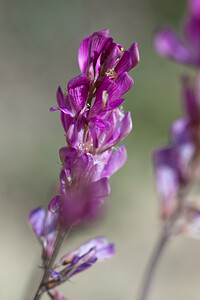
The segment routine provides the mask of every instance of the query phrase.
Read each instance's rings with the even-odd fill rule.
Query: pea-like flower
[[[164,28],[157,32],[155,36],[154,41],[155,48],[160,55],[171,59],[179,63],[191,65],[198,67],[200,67],[200,0],[188,0],[188,6],[189,14],[183,23],[182,29],[183,37],[179,37],[174,31],[168,28]]]
[[[108,242],[107,238],[101,237],[96,237],[83,244],[75,250],[62,257],[58,263],[54,267],[54,271],[51,271],[51,275],[52,279],[49,280],[46,284],[47,289],[52,289],[59,285],[65,281],[70,279],[73,276],[91,267],[94,263],[107,260],[113,257],[115,253],[115,249],[114,244]],[[58,272],[55,271],[58,267],[62,270]]]

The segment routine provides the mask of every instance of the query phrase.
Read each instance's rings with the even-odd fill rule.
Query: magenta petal
[[[109,104],[108,110],[113,110],[117,108],[122,104],[125,99],[126,98],[120,98],[110,103]]]
[[[126,148],[125,146],[121,146],[118,150],[113,153],[112,154],[110,158],[105,166],[105,167],[101,175],[103,177],[109,177],[116,172],[123,166],[126,161],[127,157]]]
[[[106,179],[105,177],[97,181],[92,183],[90,189],[92,194],[94,198],[103,198],[109,195],[111,190],[110,187],[109,181],[107,177]]]
[[[71,112],[64,108],[56,107],[51,107],[50,110],[52,112],[58,110],[62,112],[66,115],[73,116],[73,114]]]
[[[89,49],[89,45],[91,37],[91,35],[84,38],[79,47],[78,55],[78,59],[79,65],[81,72],[85,74],[87,69],[87,64]]]
[[[200,18],[200,1],[198,0],[189,0],[189,8],[192,15],[196,18]]]
[[[126,72],[124,72],[119,78],[116,82],[117,87],[118,91],[118,97],[120,97],[126,93],[133,85],[133,80],[130,75]]]
[[[157,52],[162,56],[170,58],[178,62],[185,63],[189,63],[187,64],[193,63],[193,59],[190,53],[185,45],[175,33],[171,30],[166,28],[159,31],[156,35],[154,39],[154,45]]]
[[[90,81],[87,79],[85,75],[80,75],[70,80],[68,84],[68,90],[70,98],[70,101],[73,107],[76,112],[80,112],[83,108],[86,102],[87,97],[89,88]]]
[[[72,147],[62,147],[59,151],[60,159],[63,165],[66,169],[71,169],[71,168],[73,165],[77,156],[78,150]]]
[[[139,60],[139,52],[138,48],[137,43],[135,43],[131,45],[129,49],[125,51],[122,57],[117,65],[115,69],[115,71],[118,75],[119,77],[122,73],[127,72],[128,72],[138,64]]]
[[[50,202],[48,206],[49,211],[53,213],[58,213],[60,211],[61,203],[61,197],[62,196],[58,195],[54,197]]]
[[[90,63],[96,63],[96,61],[98,57],[103,49],[105,44],[106,44],[109,33],[109,30],[102,30],[104,31],[100,31],[94,32],[91,38],[89,48],[90,46]]]
[[[57,100],[59,107],[64,107],[65,105],[64,106],[65,103],[63,93],[61,88],[59,85],[56,96],[57,98]]]
[[[191,17],[186,23],[185,26],[184,31],[188,40],[192,45],[195,51],[193,54],[194,58],[196,56],[198,60],[200,57],[200,52],[199,54],[200,48],[200,16],[199,14],[199,18],[195,18]],[[199,60],[198,62],[200,63]],[[198,53],[195,53],[196,52]]]
[[[91,123],[92,122],[97,126],[102,129],[109,130],[110,126],[110,123],[101,119],[100,119],[96,117],[92,117],[94,118],[90,118]]]
[[[118,142],[125,138],[130,132],[132,129],[132,124],[131,113],[129,112],[128,111],[122,120],[120,124],[120,134]]]
[[[200,104],[198,101],[200,98],[198,100],[198,96],[195,93],[194,89],[190,86],[189,78],[187,77],[183,77],[182,82],[183,95],[184,105],[186,112],[190,118],[192,122],[193,123],[198,122],[200,119]]]
[[[45,211],[43,207],[38,207],[30,212],[29,217],[29,222],[32,227],[32,228],[38,237],[39,235],[40,239],[43,235],[43,227],[45,219]]]
[[[139,62],[140,61],[139,52],[138,46],[137,43],[133,43],[129,48],[128,51],[130,54],[130,69],[134,68]],[[128,69],[127,73],[129,71]]]
[[[102,82],[97,91],[96,98],[94,102],[94,104],[90,112],[90,117],[95,117],[96,115],[100,110],[108,108],[110,102],[120,97],[119,95],[118,97],[118,88],[115,82],[112,80],[106,77],[107,78],[103,78]],[[121,85],[119,83],[119,89]]]
[[[92,34],[94,35],[100,35],[108,38],[109,34],[109,29],[105,29],[103,30],[97,31]]]

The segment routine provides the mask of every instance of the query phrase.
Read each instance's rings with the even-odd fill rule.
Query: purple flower
[[[175,208],[176,204],[176,198],[179,188],[180,184],[180,180],[179,175],[176,164],[176,157],[175,152],[173,148],[162,148],[155,151],[153,157],[155,172],[156,182],[158,193],[161,199],[161,214],[164,219],[169,217],[173,212]]]
[[[139,61],[139,53],[137,43],[132,44],[128,50],[124,52],[124,49],[121,45],[114,43],[111,37],[109,39],[109,30],[105,30],[101,31],[98,31],[87,37],[82,41],[79,48],[78,59],[81,72],[85,74],[91,80],[97,79],[99,77],[103,77],[108,76],[112,78],[116,78],[125,72],[129,71],[137,65]]]
[[[92,239],[87,242],[79,247],[75,250],[62,257],[59,262],[55,266],[55,268],[62,268],[60,272],[59,271],[60,276],[57,276],[51,280],[47,282],[46,286],[51,289],[59,285],[64,281],[69,280],[73,276],[91,267],[95,262],[100,261],[104,261],[112,258],[115,253],[115,249],[114,244],[109,243],[106,238],[102,237],[98,237],[93,239]]]
[[[101,206],[103,208],[104,199],[110,192],[110,185],[107,177],[101,177],[96,180],[94,176],[95,160],[94,156],[72,147],[65,147],[60,149],[60,157],[64,168],[61,170],[60,179],[60,194],[53,198],[49,205],[49,209],[54,212],[59,212],[59,218],[60,224],[64,227],[68,227],[79,222],[94,218],[99,214]]]
[[[72,79],[68,84],[68,93],[64,94],[59,86],[57,96],[58,107],[52,107],[50,111],[61,110],[61,118],[62,124],[66,133],[66,138],[68,146],[72,146],[84,150],[93,154],[99,153],[101,149],[97,149],[102,139],[100,136],[107,132],[106,140],[113,138],[113,142],[109,141],[110,148],[123,139],[130,131],[132,127],[131,119],[129,114],[124,117],[122,111],[118,108],[125,99],[121,97],[133,86],[133,79],[126,73],[138,64],[139,60],[139,54],[136,42],[132,44],[126,52],[121,45],[114,43],[112,38],[108,38],[109,30],[97,31],[91,36],[86,37],[81,43],[78,56],[80,68],[83,74]],[[122,131],[126,132],[123,135]]]
[[[161,29],[156,35],[154,40],[154,44],[157,51],[160,55],[171,59],[177,62],[185,64],[193,65],[199,67],[200,65],[200,0],[189,0],[188,3],[189,11],[189,15],[183,25],[183,33],[184,37],[182,38],[177,36],[171,29],[165,28]]]
[[[35,232],[43,246],[43,257],[46,258],[50,258],[52,252],[54,240],[55,240],[55,235],[58,222],[58,214],[54,213],[53,213],[49,211],[46,213],[44,208],[42,207],[38,207],[30,212],[29,217],[29,222],[32,227],[33,231]]]

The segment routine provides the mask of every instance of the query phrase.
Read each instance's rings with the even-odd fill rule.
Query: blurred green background
[[[127,48],[135,41],[139,44],[141,63],[130,73],[135,82],[133,89],[127,94],[123,109],[132,111],[134,126],[132,133],[125,141],[128,153],[128,162],[111,180],[112,192],[109,210],[104,221],[97,225],[92,225],[86,230],[73,232],[64,245],[63,254],[90,238],[99,235],[105,235],[111,241],[116,242],[117,254],[113,260],[96,265],[89,270],[75,277],[61,288],[70,300],[121,300],[135,299],[146,264],[159,233],[159,202],[156,195],[151,160],[152,151],[157,147],[167,144],[169,127],[172,121],[181,116],[179,76],[183,73],[192,73],[189,69],[175,64],[159,57],[152,48],[152,38],[155,31],[161,24],[168,24],[178,30],[181,17],[184,13],[186,0],[125,0],[121,1],[61,0],[27,0],[11,1],[0,0],[0,97],[1,101],[0,118],[1,125],[0,184],[1,207],[0,212],[1,247],[0,299],[5,300],[29,300],[40,278],[40,247],[27,222],[27,217],[30,210],[42,204],[47,205],[52,195],[52,190],[58,181],[60,165],[58,155],[58,149],[65,144],[64,133],[60,123],[59,113],[50,113],[48,108],[56,104],[55,96],[58,85],[64,88],[69,80],[80,73],[77,60],[77,54],[80,41],[87,35],[100,29],[109,28],[115,41]],[[200,292],[200,241],[178,237],[169,244],[155,277],[149,300],[188,299],[199,300]]]

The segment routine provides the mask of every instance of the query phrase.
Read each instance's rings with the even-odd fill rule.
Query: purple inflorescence
[[[132,123],[130,113],[124,114],[120,106],[125,99],[121,97],[133,86],[133,81],[128,72],[139,63],[139,55],[136,43],[132,44],[128,50],[124,50],[122,46],[113,42],[108,30],[105,30],[96,32],[92,35],[85,38],[80,44],[78,56],[79,64],[82,74],[69,81],[66,94],[58,87],[57,96],[58,107],[52,107],[50,111],[59,110],[61,113],[61,121],[66,134],[67,147],[60,149],[60,157],[63,166],[60,176],[60,194],[53,198],[48,208],[59,213],[60,224],[67,227],[82,221],[95,218],[104,202],[105,197],[109,194],[110,190],[108,179],[112,174],[122,167],[126,159],[126,150],[124,145],[116,150],[114,147],[129,134],[132,128]]]
[[[174,31],[168,28],[164,28],[157,32],[156,36],[155,34],[154,44],[157,51],[160,55],[171,59],[179,63],[191,65],[198,67],[200,67],[200,0],[188,0],[188,8],[189,12],[187,18],[183,20],[182,29],[183,37],[179,37]]]
[[[59,193],[49,202],[47,214],[42,206],[32,211],[29,216],[29,222],[42,244],[43,248],[43,266],[45,270],[44,280],[38,290],[37,295],[47,291],[52,300],[66,300],[57,290],[51,290],[76,274],[83,271],[92,266],[95,262],[111,258],[115,253],[114,245],[109,243],[105,238],[99,237],[89,241],[65,256],[58,263],[54,263],[55,253],[60,242],[72,226],[93,220],[102,214],[107,197],[110,191],[109,177],[123,166],[127,157],[125,146],[116,147],[130,132],[132,128],[132,122],[130,112],[125,114],[120,106],[125,99],[123,95],[132,87],[133,81],[128,72],[139,63],[139,54],[137,44],[133,43],[127,51],[120,45],[115,43],[109,35],[109,30],[103,30],[94,33],[83,40],[80,45],[78,55],[78,61],[82,74],[70,80],[64,93],[60,86],[57,91],[57,107],[51,107],[50,111],[58,110],[61,114],[61,122],[65,132],[67,145],[61,148],[59,153],[62,166],[60,174],[60,186]],[[59,271],[54,270],[59,267]]]
[[[185,115],[183,118],[177,120],[172,124],[170,134],[170,146],[155,150],[153,157],[157,188],[161,201],[161,213],[163,220],[168,220],[177,219],[177,224],[176,232],[186,232],[193,236],[200,237],[200,202],[197,197],[193,196],[190,192],[192,187],[196,186],[196,182],[200,175],[200,89],[200,75],[199,71],[200,65],[200,0],[188,0],[188,5],[189,13],[183,24],[183,32],[184,38],[180,38],[171,30],[166,28],[159,31],[156,35],[154,41],[155,48],[160,55],[170,58],[180,63],[196,66],[198,68],[195,85],[188,76],[183,76],[181,81],[182,87],[182,104]]]

